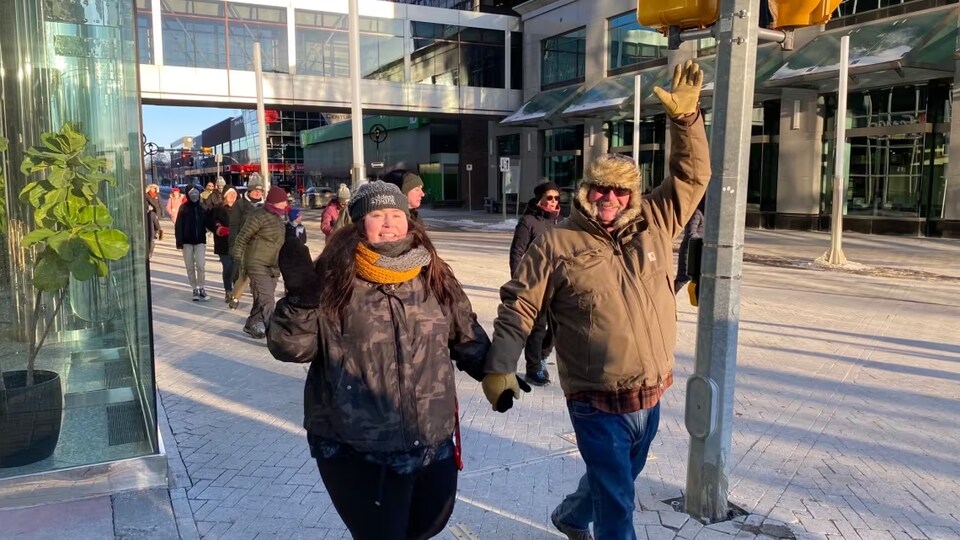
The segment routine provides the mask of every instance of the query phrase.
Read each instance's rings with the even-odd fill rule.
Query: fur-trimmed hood
[[[584,177],[579,184],[576,199],[582,212],[588,217],[596,221],[598,213],[596,204],[588,200],[588,193],[591,186],[605,186],[631,189],[631,195],[627,208],[623,209],[613,225],[614,230],[620,229],[637,218],[640,214],[642,195],[639,169],[631,158],[617,154],[603,154],[591,163],[585,172]]]

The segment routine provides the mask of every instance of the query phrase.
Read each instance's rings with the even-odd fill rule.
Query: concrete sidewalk
[[[696,312],[679,297],[676,384],[664,397],[660,430],[647,466],[637,481],[638,504],[635,520],[639,538],[960,538],[960,401],[960,337],[957,332],[960,286],[954,283],[851,275],[747,263],[744,268],[734,432],[729,461],[730,499],[750,513],[743,520],[704,527],[661,501],[683,495],[689,438],[683,423],[686,378],[692,373]],[[207,276],[211,302],[192,303],[179,253],[167,241],[159,246],[152,265],[157,378],[168,424],[164,437],[172,465],[171,490],[165,494],[130,494],[160,502],[132,515],[114,498],[0,513],[0,523],[13,523],[14,538],[106,538],[128,538],[166,538],[172,524],[182,538],[349,538],[326,494],[300,428],[305,367],[274,362],[263,345],[240,332],[250,298],[235,312],[218,302],[218,262],[208,251]],[[462,375],[458,379],[466,468],[460,476],[457,507],[444,538],[521,539],[561,538],[549,523],[549,511],[573,488],[583,471],[559,386],[536,389],[505,415],[491,411],[477,383]],[[463,283],[483,326],[491,332],[501,284],[507,279],[507,254],[512,232],[441,227],[441,217],[425,211],[435,243]],[[960,251],[955,241],[867,237],[860,248],[850,234],[848,257],[873,256],[876,264],[889,266],[925,257],[937,263],[923,267],[943,272]],[[818,254],[824,234],[748,231],[748,249],[774,256]],[[318,210],[306,212],[312,254],[322,247]]]

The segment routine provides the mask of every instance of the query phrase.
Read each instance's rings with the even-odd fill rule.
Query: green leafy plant
[[[36,358],[46,338],[52,322],[61,309],[70,277],[81,282],[109,275],[108,261],[119,260],[129,251],[130,243],[126,234],[113,226],[113,219],[109,209],[99,197],[102,184],[116,185],[115,177],[104,171],[107,161],[87,154],[88,139],[68,122],[58,131],[41,134],[42,145],[28,149],[19,171],[27,176],[39,176],[20,191],[19,200],[33,207],[34,229],[22,239],[24,248],[35,246],[38,252],[33,265],[33,285],[36,290],[26,384],[33,385],[33,374]],[[46,320],[40,340],[35,339],[40,319],[37,315],[44,292],[55,294],[55,308]]]

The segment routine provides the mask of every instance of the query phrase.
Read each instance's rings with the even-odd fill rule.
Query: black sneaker
[[[551,520],[556,529],[565,535],[568,540],[593,540],[593,537],[589,530],[584,530],[578,529],[561,522],[558,517],[559,505],[551,514]]]
[[[194,289],[193,292],[192,299],[195,303],[196,302],[201,300],[200,290],[198,289]]]
[[[232,297],[233,298],[232,292],[226,292],[224,298],[224,302],[229,305],[232,301]]]
[[[209,297],[206,292],[204,288],[200,288],[199,291],[200,299],[203,301],[208,301]]]
[[[526,372],[525,379],[529,384],[537,386],[545,386],[550,384],[550,380],[548,370],[543,369],[532,372]]]
[[[255,339],[263,339],[265,336],[265,332],[262,323],[257,323],[252,327],[244,326],[243,331]]]
[[[528,369],[525,376],[525,380],[530,384],[537,386],[545,386],[550,384],[549,374],[546,367],[546,359],[544,358],[539,363],[538,369],[534,370]]]
[[[231,296],[231,297],[228,301],[229,308],[235,310],[239,307],[240,303],[240,299]]]

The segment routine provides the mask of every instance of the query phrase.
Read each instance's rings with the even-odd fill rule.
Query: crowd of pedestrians
[[[254,301],[242,331],[257,339],[265,338],[270,352],[277,360],[309,364],[304,393],[305,440],[336,510],[355,539],[426,539],[442,533],[454,509],[461,452],[455,368],[479,382],[491,408],[503,414],[533,385],[551,384],[546,360],[555,347],[558,377],[586,470],[577,488],[551,512],[552,525],[570,540],[634,539],[635,480],[643,469],[659,424],[661,397],[673,384],[677,289],[684,283],[683,271],[673,278],[672,245],[702,202],[711,173],[703,116],[698,104],[703,76],[696,63],[688,62],[675,70],[671,91],[654,88],[670,119],[671,152],[668,177],[648,194],[641,193],[640,172],[632,158],[606,153],[589,163],[574,194],[569,217],[560,219],[560,187],[548,181],[538,185],[517,225],[510,252],[511,279],[500,288],[500,304],[491,339],[478,321],[466,292],[447,263],[439,256],[417,212],[424,195],[421,177],[400,169],[351,191],[343,184],[320,218],[325,246],[315,259],[309,251],[300,210],[287,208],[287,197],[281,188],[250,185],[242,198],[230,187],[190,188],[176,218],[177,247],[182,249],[194,298],[206,299],[202,263],[206,233],[211,233],[222,264],[226,301],[235,308],[248,280]],[[277,279],[283,275],[284,297],[274,303]],[[516,372],[521,356],[525,362],[523,374]]]

